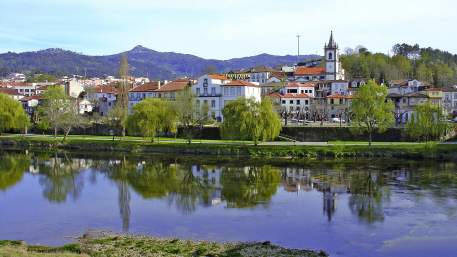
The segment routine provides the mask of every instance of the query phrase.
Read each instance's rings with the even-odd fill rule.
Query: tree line
[[[457,84],[457,56],[445,51],[430,48],[420,48],[418,44],[412,45],[403,43],[395,45],[392,50],[392,56],[381,53],[372,53],[367,48],[360,46],[355,49],[347,48],[341,58],[343,67],[347,73],[348,79],[361,78],[367,78],[376,80],[379,83],[402,79],[416,79],[427,82],[436,86],[441,87],[449,86]]]

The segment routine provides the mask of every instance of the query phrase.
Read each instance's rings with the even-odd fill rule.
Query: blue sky
[[[301,34],[301,53],[320,54],[324,43],[328,39],[330,30],[334,30],[336,39],[341,48],[363,45],[372,51],[387,52],[397,42],[418,43],[422,46],[429,46],[457,53],[456,1],[450,0],[379,0],[375,1],[351,0],[230,0],[36,0],[0,0],[0,52],[34,51],[47,48],[56,47],[93,55],[112,54],[130,49],[139,44],[158,51],[171,51],[192,54],[207,58],[224,59],[254,55],[262,53],[279,54],[296,54],[296,35]]]

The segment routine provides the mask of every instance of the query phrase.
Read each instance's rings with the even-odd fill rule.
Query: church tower
[[[326,80],[343,80],[345,79],[344,75],[344,71],[342,68],[340,60],[339,52],[339,48],[335,41],[334,40],[333,35],[333,31],[331,31],[329,42],[325,45],[324,49],[325,57]]]

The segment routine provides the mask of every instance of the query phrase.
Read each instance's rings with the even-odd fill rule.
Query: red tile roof
[[[34,96],[25,97],[20,100],[20,101],[24,101],[25,103],[25,101],[34,100],[41,100],[42,98],[42,96],[40,95],[32,95]]]
[[[307,94],[303,93],[296,94],[292,93],[287,93],[283,95],[282,94],[282,98],[311,98],[311,96]]]
[[[315,82],[307,82],[303,83],[293,82],[289,82],[291,83],[287,83],[285,87],[314,87],[318,84]]]
[[[183,90],[190,84],[189,80],[177,80],[168,83],[162,86],[158,89],[154,90],[154,92],[174,92]]]
[[[22,95],[18,93],[17,90],[10,88],[0,88],[0,93],[10,95]]]
[[[258,87],[258,85],[248,82],[240,80],[234,80],[230,82],[229,83],[224,85],[225,86],[243,86],[254,87]]]
[[[326,72],[324,67],[297,67],[294,73],[295,76],[312,75],[316,75],[325,74]]]
[[[327,98],[341,99],[348,98],[348,96],[339,94],[335,94],[327,96]]]
[[[104,93],[113,94],[117,94],[118,91],[117,88],[111,85],[106,85],[108,86],[98,86],[95,88],[95,92],[98,93]]]
[[[146,83],[142,85],[135,87],[128,92],[152,92],[158,89],[159,87],[159,83],[161,82],[149,82],[151,83]]]
[[[209,74],[208,76],[212,79],[224,80],[228,80],[229,79],[225,76],[220,74]]]

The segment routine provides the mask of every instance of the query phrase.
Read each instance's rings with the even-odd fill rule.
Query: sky
[[[388,53],[396,42],[417,43],[421,46],[437,48],[457,54],[457,20],[456,15],[457,1],[453,0],[314,0],[136,0],[0,0],[0,53],[7,52],[35,51],[48,48],[61,48],[91,55],[106,55],[125,51],[139,45],[159,51],[176,52],[196,55],[204,58],[225,59],[255,55],[265,53],[280,55],[297,54],[297,35],[301,35],[300,52],[304,54],[322,54],[324,44],[333,29],[335,38],[341,49],[363,45],[371,51]]]

